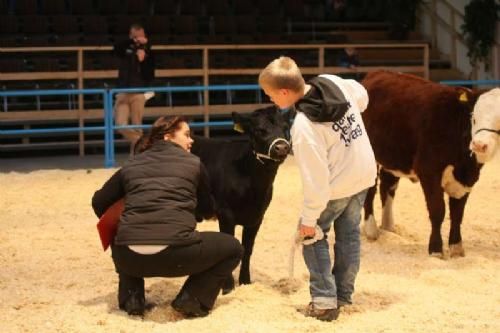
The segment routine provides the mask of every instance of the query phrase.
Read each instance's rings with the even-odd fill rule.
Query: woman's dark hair
[[[187,122],[186,118],[182,116],[164,116],[157,119],[154,123],[149,134],[144,134],[136,143],[134,147],[134,154],[138,154],[143,152],[147,150],[157,141],[164,140],[164,136],[167,134],[172,134],[181,128],[182,123]]]

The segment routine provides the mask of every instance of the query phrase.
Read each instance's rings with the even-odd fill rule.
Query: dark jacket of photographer
[[[125,207],[120,219],[114,245],[171,245],[175,246],[192,244],[200,241],[200,236],[195,229],[197,220],[213,218],[215,211],[215,204],[210,189],[207,171],[198,157],[185,151],[175,143],[161,140],[157,142],[148,150],[131,159],[107,181],[100,190],[96,191],[92,199],[92,206],[97,216],[101,217],[112,204],[121,198],[125,198]]]
[[[142,44],[136,44],[131,38],[123,41],[119,42],[114,45],[114,54],[118,56],[120,60],[119,66],[118,87],[120,88],[141,87],[150,85],[154,78],[154,57],[152,53],[150,43]],[[145,52],[145,59],[140,63],[136,53],[138,49],[143,49]]]

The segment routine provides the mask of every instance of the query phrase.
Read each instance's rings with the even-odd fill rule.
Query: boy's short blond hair
[[[289,57],[282,56],[274,60],[265,67],[261,72],[259,76],[259,84],[262,86],[266,86],[275,89],[289,89],[295,92],[303,92],[304,90],[305,82],[300,70],[295,61]]]

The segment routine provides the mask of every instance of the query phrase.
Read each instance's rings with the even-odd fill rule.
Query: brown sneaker
[[[330,322],[337,319],[339,315],[339,311],[340,312],[338,308],[324,309],[319,309],[315,308],[313,303],[311,302],[306,309],[305,314],[306,317],[312,317],[322,321],[325,321]]]

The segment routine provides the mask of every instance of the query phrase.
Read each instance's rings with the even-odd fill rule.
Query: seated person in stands
[[[352,47],[347,47],[343,49],[341,54],[339,58],[338,64],[339,66],[354,69],[358,66],[359,66],[359,56],[356,49]]]
[[[145,308],[144,277],[176,277],[189,276],[175,299],[171,304],[173,308],[188,317],[200,317],[208,315],[213,306],[225,280],[240,262],[243,250],[241,245],[232,235],[216,232],[197,232],[195,215],[208,219],[215,216],[214,200],[211,194],[206,170],[198,157],[190,153],[192,142],[189,126],[181,116],[160,117],[155,123],[147,139],[139,141],[144,144],[142,152],[127,162],[92,197],[92,206],[97,216],[102,216],[108,207],[121,198],[125,198],[125,207],[121,215],[116,236],[112,245],[112,257],[119,277],[118,296],[119,308],[131,315],[143,315]]]
[[[342,50],[342,52],[339,57],[338,62],[338,66],[348,68],[352,70],[356,70],[360,63],[358,53],[356,49],[352,47],[347,47]],[[360,74],[356,72],[354,73],[344,73],[340,76],[345,79],[349,79],[360,80]]]

